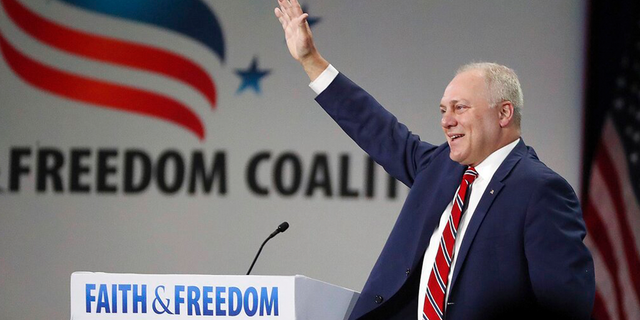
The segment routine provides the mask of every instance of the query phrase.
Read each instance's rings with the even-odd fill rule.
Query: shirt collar
[[[479,164],[475,168],[478,173],[478,178],[490,180],[495,172],[509,154],[515,147],[521,139],[519,138],[514,141],[510,143],[495,151]]]

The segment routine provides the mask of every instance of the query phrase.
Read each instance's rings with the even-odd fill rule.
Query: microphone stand
[[[285,231],[289,228],[289,224],[286,222],[282,222],[278,227],[273,233],[271,233],[269,237],[263,242],[258,251],[246,275],[249,275],[251,272],[262,250],[265,245],[270,239],[274,237],[278,234]]]
[[[263,242],[258,251],[246,275],[249,275],[251,272],[262,250],[265,245],[269,240],[275,236],[276,235],[272,234]]]

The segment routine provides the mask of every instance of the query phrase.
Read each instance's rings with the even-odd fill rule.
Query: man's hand
[[[275,8],[275,14],[282,26],[285,33],[286,42],[289,50],[294,59],[300,61],[308,58],[315,49],[310,28],[307,22],[308,14],[303,12],[297,0],[278,0],[279,8]]]
[[[291,56],[302,64],[309,77],[312,81],[320,75],[328,66],[328,62],[321,57],[314,44],[311,31],[307,21],[308,14],[303,12],[300,5],[297,0],[278,0],[279,8],[275,8],[275,14],[282,26],[285,33],[286,42]]]

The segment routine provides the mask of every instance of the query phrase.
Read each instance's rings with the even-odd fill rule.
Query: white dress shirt
[[[459,250],[468,225],[479,202],[494,174],[498,168],[521,139],[518,139],[495,151],[479,164],[475,168],[478,173],[478,175],[471,187],[471,191],[466,209],[461,218],[455,243],[454,255],[448,277],[448,282],[450,285],[457,258],[457,253]],[[433,267],[443,230],[446,225],[453,206],[453,201],[455,194],[451,195],[452,200],[441,215],[439,225],[433,232],[427,249],[424,256],[418,298],[417,320],[422,320],[424,301],[428,280]],[[331,64],[321,74],[321,75],[308,85],[318,95],[326,89],[339,73]],[[451,287],[447,285],[447,291],[445,301],[445,309]]]

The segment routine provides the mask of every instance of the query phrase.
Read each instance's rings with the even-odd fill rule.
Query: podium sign
[[[116,274],[84,272],[74,272],[71,277],[71,320],[98,319],[204,319],[210,318],[221,319],[322,319],[326,320],[347,318],[358,296],[356,292],[302,276],[240,276]]]

